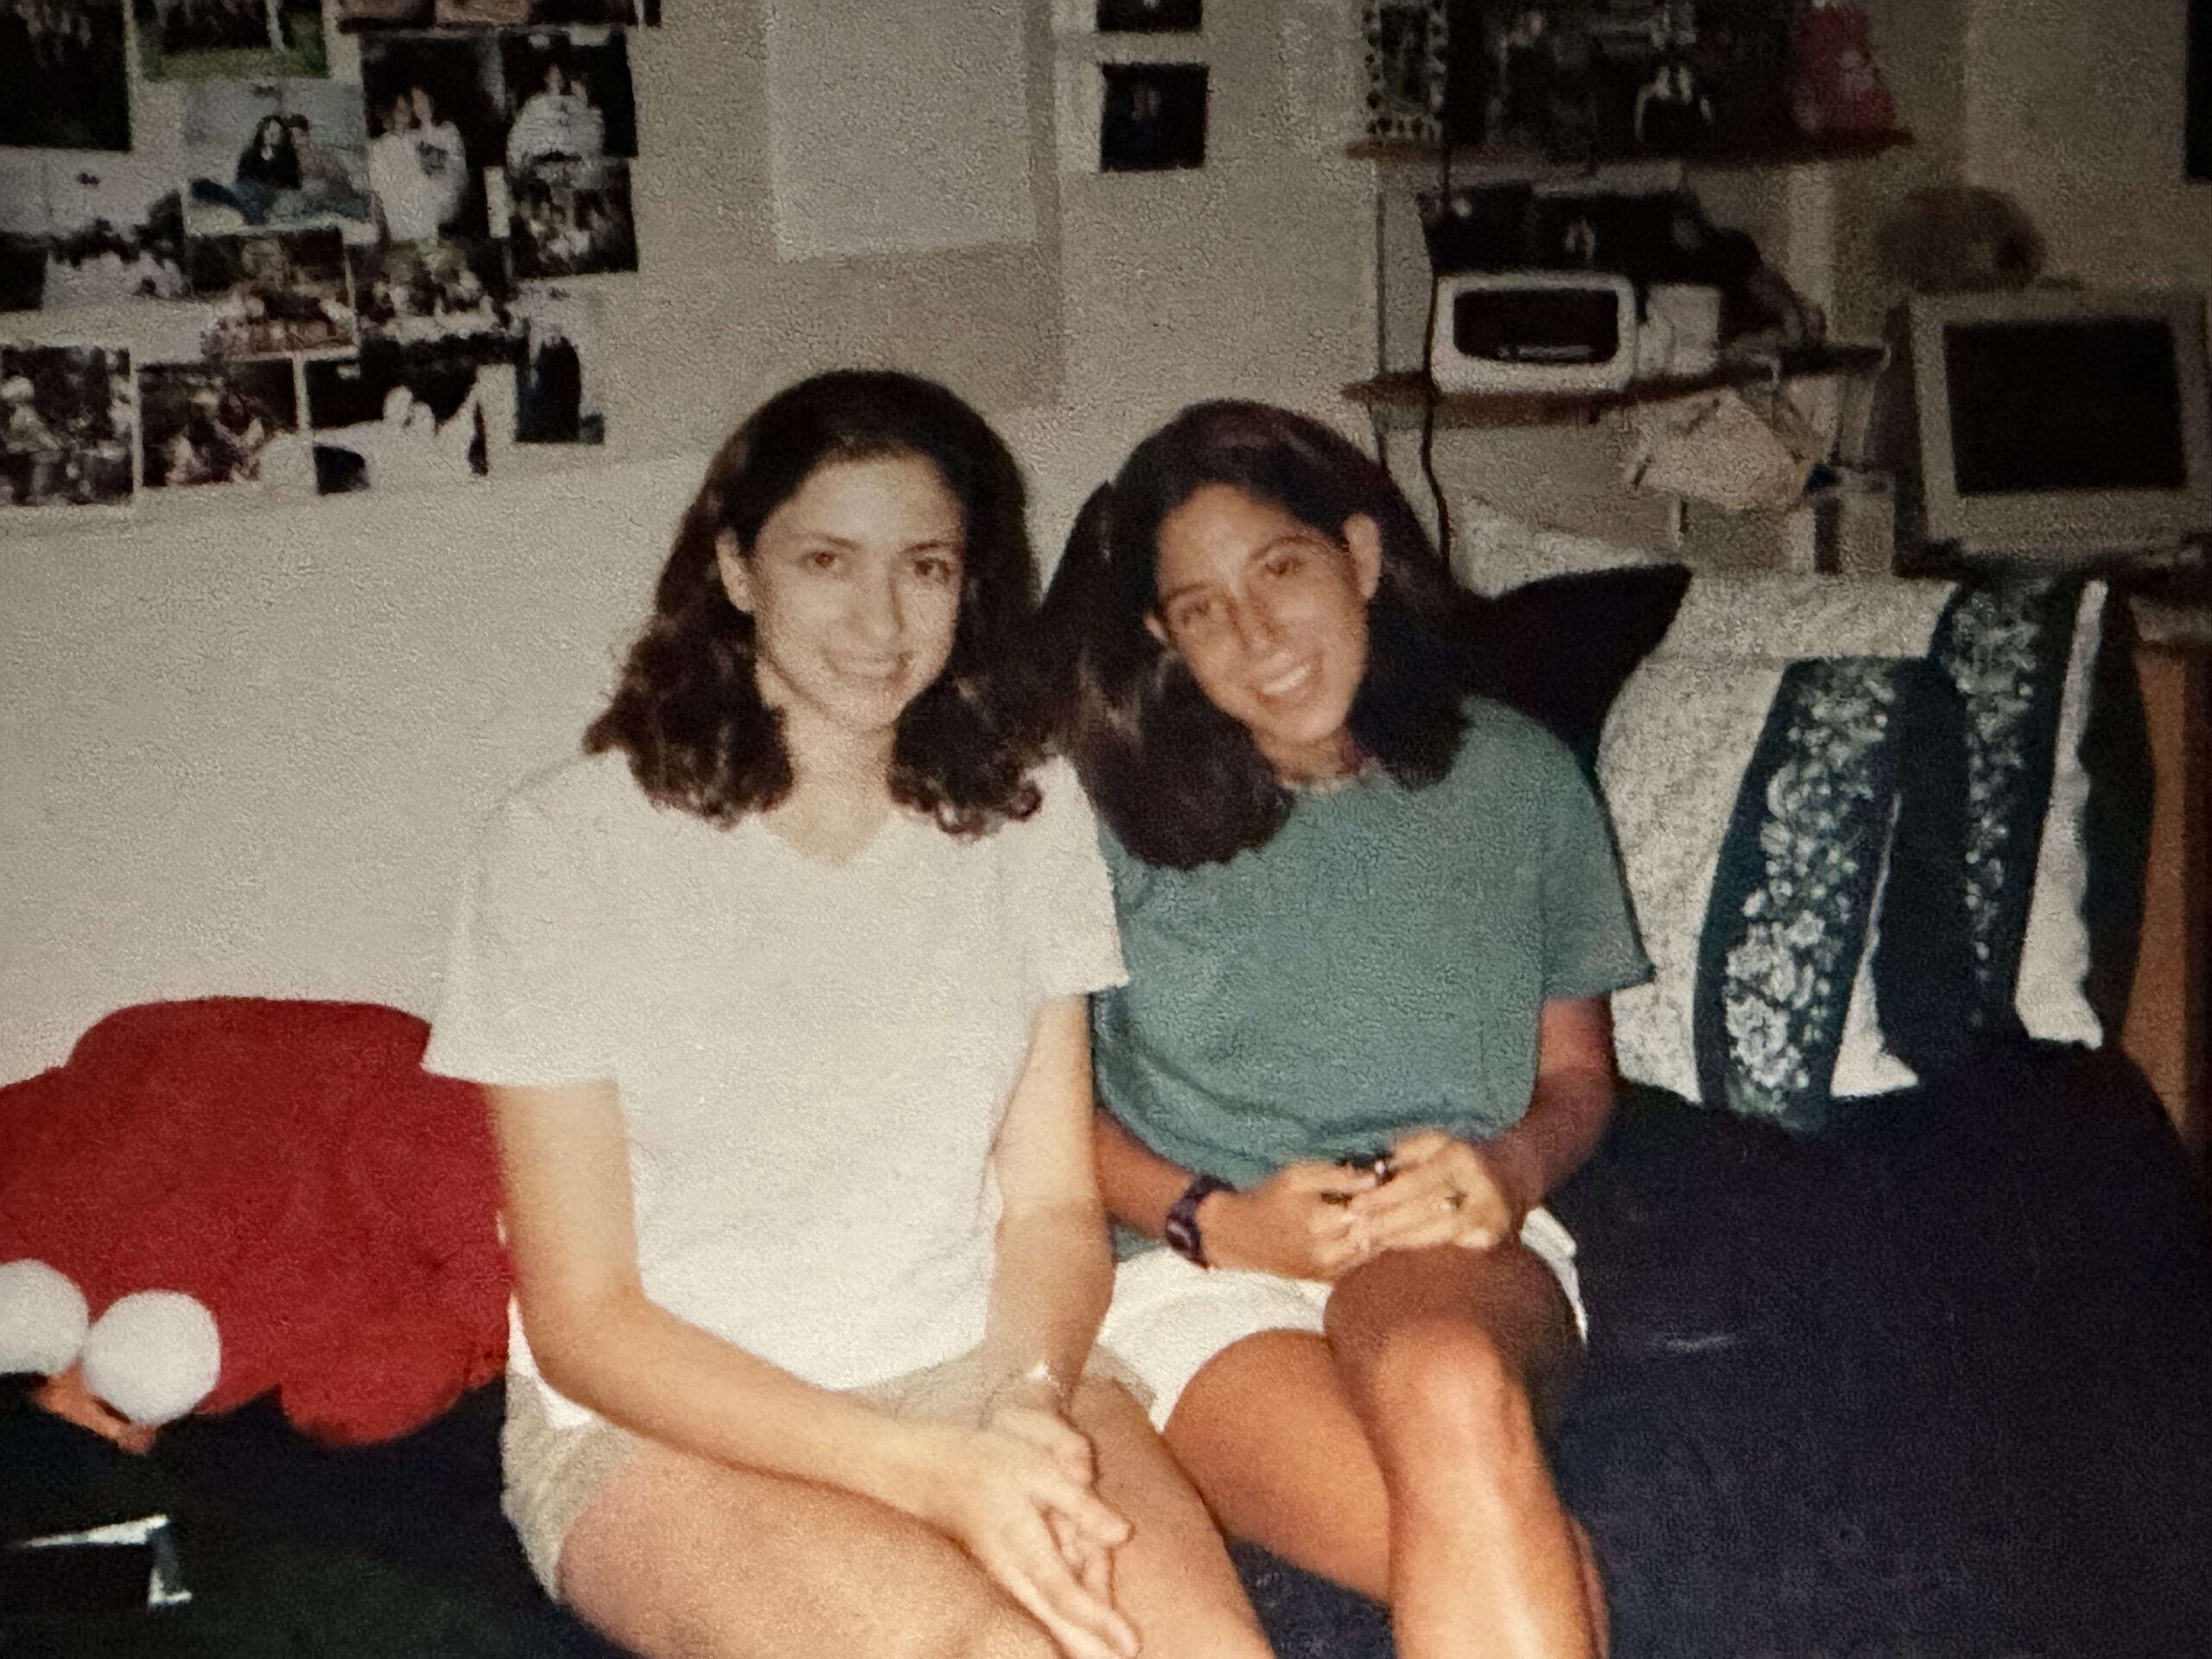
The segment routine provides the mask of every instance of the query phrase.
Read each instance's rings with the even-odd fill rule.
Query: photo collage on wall
[[[639,269],[631,183],[639,149],[631,58],[660,0],[0,0],[0,509],[122,506],[211,484],[269,499],[413,488],[486,474],[505,456],[605,442],[601,333],[608,283]]]

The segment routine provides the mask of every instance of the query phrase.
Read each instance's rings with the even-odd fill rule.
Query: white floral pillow
[[[1871,966],[1894,819],[1897,753],[1908,736],[1910,691],[1929,671],[1910,658],[1818,658],[1796,661],[1654,655],[1641,666],[1614,706],[1598,762],[1654,979],[1613,997],[1616,1046],[1624,1075],[1694,1098],[1809,1129],[1821,1125],[1833,1096],[1881,1092],[1916,1082],[1912,1071],[1882,1045]]]

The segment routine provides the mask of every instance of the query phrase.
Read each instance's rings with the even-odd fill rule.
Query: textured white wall
[[[1214,108],[1209,166],[1201,175],[1060,177],[1055,173],[1050,40],[1034,7],[1035,177],[1044,235],[1034,246],[821,265],[776,264],[767,212],[761,40],[755,3],[682,6],[635,52],[643,150],[635,186],[644,271],[610,284],[610,454],[570,471],[491,479],[435,495],[345,498],[283,512],[225,512],[216,501],[156,503],[134,522],[27,536],[21,522],[0,521],[0,1080],[55,1064],[84,1027],[118,1005],[157,997],[252,993],[375,999],[426,1012],[467,840],[489,803],[522,772],[568,753],[605,690],[709,448],[757,397],[799,372],[846,360],[894,361],[947,378],[996,415],[1033,472],[1036,531],[1048,561],[1080,496],[1141,432],[1189,397],[1236,392],[1289,402],[1356,428],[1336,389],[1364,372],[1364,178],[1310,111],[1336,60],[1313,44],[1319,0],[1208,7]],[[902,29],[925,21],[929,1],[899,9]]]

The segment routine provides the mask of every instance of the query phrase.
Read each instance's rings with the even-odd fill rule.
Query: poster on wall
[[[488,471],[487,433],[478,382],[480,369],[466,354],[435,341],[405,346],[385,342],[365,347],[358,358],[319,360],[306,365],[308,419],[313,435],[315,486],[319,494],[417,490],[461,482]]]
[[[2212,181],[2212,0],[2190,0],[2188,41],[2188,61],[2185,126],[2185,168],[2189,179]]]
[[[273,9],[258,0],[136,0],[133,9],[139,73],[150,82],[198,78],[316,78],[328,73],[328,59],[321,0],[277,0]]]
[[[298,407],[293,365],[287,360],[219,365],[196,362],[152,365],[141,374],[143,477],[149,491],[213,486],[280,483],[300,466]]]

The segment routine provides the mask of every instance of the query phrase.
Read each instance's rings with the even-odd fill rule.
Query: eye
[[[836,550],[824,548],[810,550],[804,556],[803,562],[809,569],[827,573],[838,569],[842,563],[842,556]]]
[[[1273,550],[1262,563],[1262,570],[1269,579],[1280,581],[1294,577],[1303,573],[1313,563],[1315,550],[1303,544],[1283,545]]]
[[[1166,621],[1171,632],[1179,632],[1205,629],[1218,622],[1223,613],[1223,606],[1219,595],[1192,596],[1178,601],[1167,612]]]
[[[949,586],[957,580],[959,574],[958,561],[949,555],[939,551],[916,555],[912,563],[912,570],[925,581],[938,586]]]

